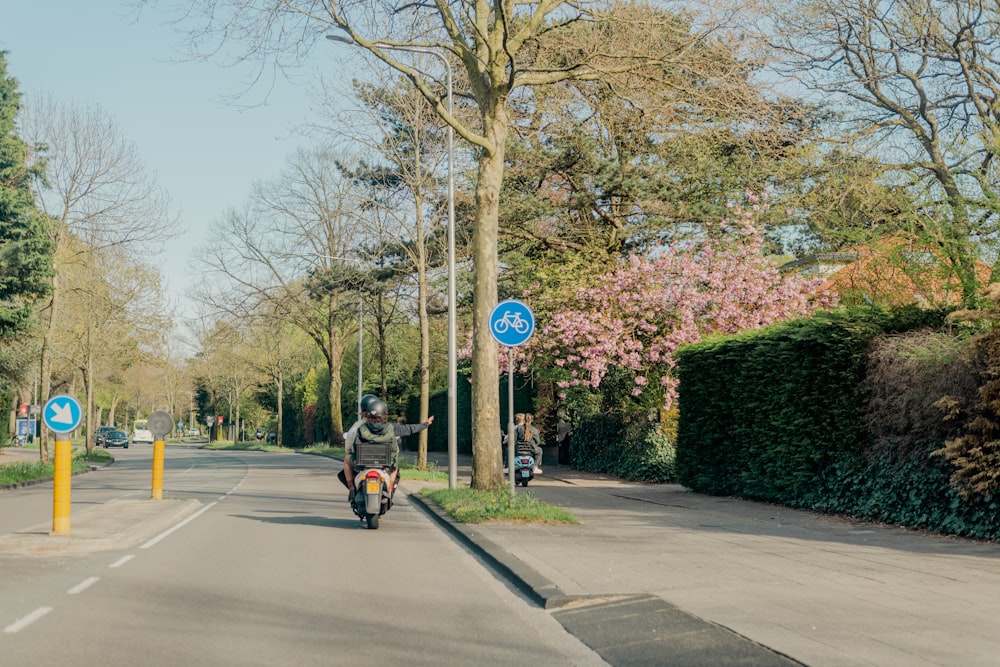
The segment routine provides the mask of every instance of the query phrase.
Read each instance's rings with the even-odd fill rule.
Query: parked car
[[[196,428],[192,428],[188,430],[187,435],[190,436],[199,436],[200,434],[200,430]]]
[[[119,446],[125,448],[129,448],[129,440],[125,431],[115,430],[105,436],[103,446],[106,448]]]
[[[99,426],[95,434],[95,446],[101,446],[104,444],[104,440],[107,435],[119,429],[113,426]]]

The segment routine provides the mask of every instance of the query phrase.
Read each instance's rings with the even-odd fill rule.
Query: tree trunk
[[[476,223],[473,240],[473,255],[476,268],[473,295],[472,411],[473,462],[472,471],[472,488],[485,490],[498,488],[503,485],[502,471],[498,347],[490,331],[489,319],[498,297],[498,233],[499,197],[504,166],[504,151],[508,119],[504,100],[495,100],[488,113],[484,113],[484,129],[494,149],[493,153],[483,152],[480,159],[476,192]]]
[[[280,446],[282,442],[283,418],[283,377],[280,373],[276,379],[277,399],[277,406],[276,443]]]
[[[86,419],[85,450],[88,455],[92,454],[94,442],[95,426],[94,383],[93,358],[93,351],[91,341],[93,333],[93,328],[88,326],[87,336],[85,377],[84,381],[86,397]]]
[[[116,426],[116,411],[119,400],[119,396],[115,395],[112,398],[112,400],[108,415],[108,425],[112,426]]]
[[[343,430],[342,409],[341,402],[342,380],[340,376],[340,371],[343,365],[338,363],[336,369],[334,366],[332,352],[328,356],[328,368],[330,379],[328,394],[328,399],[330,407],[330,438],[331,442],[342,442]]]
[[[51,386],[52,344],[57,324],[58,300],[59,296],[58,275],[52,277],[52,290],[48,308],[48,321],[46,331],[43,337],[40,359],[40,402],[43,407],[50,398]],[[42,462],[49,462],[48,439],[48,430],[43,424],[39,431],[39,457]]]

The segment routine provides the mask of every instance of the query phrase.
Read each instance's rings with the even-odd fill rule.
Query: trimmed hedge
[[[862,418],[867,395],[863,385],[869,344],[874,336],[926,326],[940,326],[946,313],[912,307],[890,311],[868,308],[827,312],[735,336],[707,340],[681,349],[677,357],[680,385],[680,415],[677,440],[677,475],[680,482],[695,491],[719,495],[732,495],[796,505],[815,493],[825,471],[834,464],[853,459],[868,444]]]
[[[804,509],[851,516],[861,519],[979,539],[1000,540],[1000,500],[989,494],[963,499],[948,482],[953,469],[943,457],[933,456],[925,460],[911,460],[900,464],[884,461],[868,464],[860,459],[847,460],[833,465],[824,472],[814,492],[794,505]]]
[[[570,454],[570,463],[579,470],[611,474],[631,481],[654,482],[665,482],[674,481],[675,454],[674,445],[658,423],[640,422],[626,425],[612,415],[597,415],[582,419],[574,432]]]

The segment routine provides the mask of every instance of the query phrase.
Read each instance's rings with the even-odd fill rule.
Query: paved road
[[[547,502],[566,507],[582,521],[580,526],[456,525],[419,499],[420,482],[404,481],[411,508],[421,508],[471,553],[476,554],[553,619],[615,667],[646,665],[772,665],[857,666],[1000,665],[1000,545],[923,534],[732,499],[694,495],[675,485],[630,484],[614,478],[549,466],[528,490]],[[461,460],[460,482],[467,482],[468,461]]]
[[[163,501],[149,501],[149,447],[114,453],[120,460],[110,467],[74,478],[74,497],[93,500],[107,493],[107,501],[75,508],[69,537],[49,537],[45,523],[0,536],[0,662],[5,665],[150,666],[163,667],[179,665],[286,666],[350,664],[465,666],[475,663],[513,665],[533,664],[598,667],[606,664],[543,610],[503,583],[403,496],[378,531],[367,530],[352,515],[335,474],[340,464],[329,459],[291,454],[190,451],[168,448]],[[12,506],[51,505],[51,483],[0,493],[0,515]],[[157,524],[159,532],[150,536],[147,524]]]

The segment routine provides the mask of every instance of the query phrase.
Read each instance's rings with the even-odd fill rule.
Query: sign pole
[[[147,421],[148,427],[154,437],[154,442],[151,491],[151,500],[163,500],[163,482],[165,437],[170,431],[173,425],[172,417],[168,412],[158,411],[151,414]]]
[[[165,442],[161,437],[154,440],[154,444],[152,472],[152,484],[151,499],[156,500],[162,500],[163,496],[163,482],[164,456]]]
[[[49,399],[42,412],[43,420],[48,428],[56,434],[54,458],[53,522],[51,536],[70,535],[71,486],[72,468],[72,442],[65,436],[80,425],[82,418],[82,409],[78,399],[68,395],[58,395]]]
[[[63,439],[56,439],[54,445],[54,462],[53,524],[50,535],[70,535],[71,486],[72,466],[71,441]]]
[[[515,469],[514,462],[516,433],[515,435],[514,398],[514,366],[513,347],[508,347],[508,427],[507,431],[508,435],[507,458],[509,483],[512,494],[515,488]]]
[[[508,348],[508,433],[507,457],[509,482],[512,494],[515,488],[514,456],[515,452],[514,413],[514,348],[527,342],[532,336],[535,326],[534,316],[529,306],[521,301],[511,299],[500,302],[496,305],[490,315],[490,332],[498,343]]]

